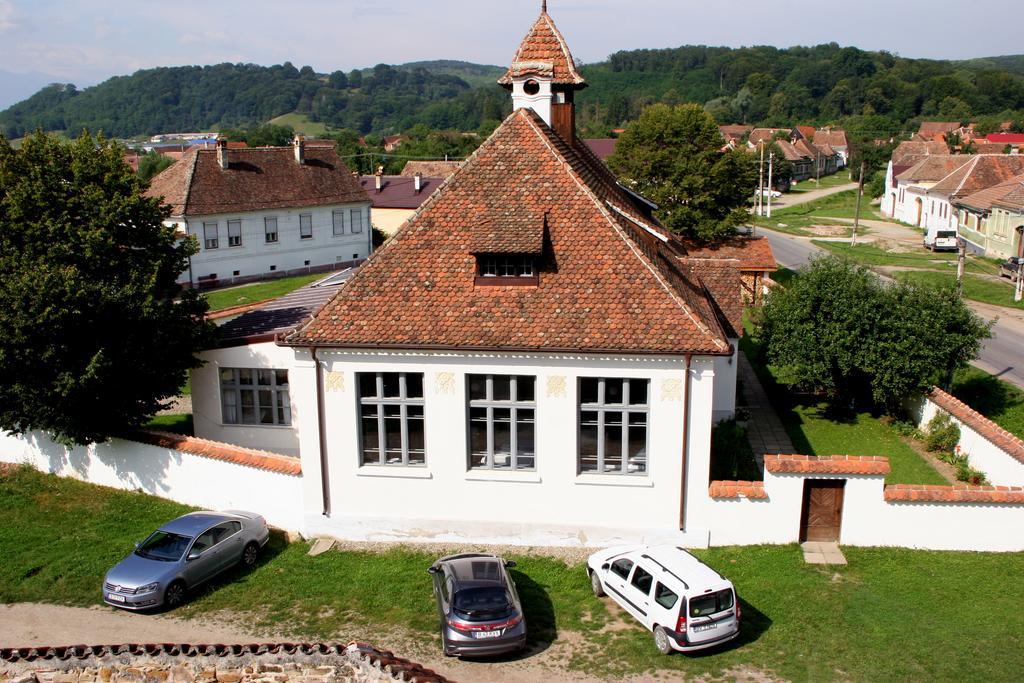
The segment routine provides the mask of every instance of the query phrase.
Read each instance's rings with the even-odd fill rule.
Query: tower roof
[[[548,14],[545,1],[540,15],[520,45],[507,72],[497,83],[510,86],[515,78],[531,76],[550,78],[554,85],[571,85],[581,88],[586,86],[586,82],[577,70],[571,53],[565,40]]]

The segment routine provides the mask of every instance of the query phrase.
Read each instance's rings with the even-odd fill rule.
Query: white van
[[[599,597],[609,596],[653,633],[656,648],[665,655],[674,651],[687,652],[711,647],[734,639],[739,633],[741,610],[733,584],[726,578],[682,548],[671,546],[622,546],[596,552],[589,557],[587,569],[594,594]]]
[[[926,229],[923,241],[923,246],[934,251],[956,251],[958,247],[957,231],[949,229],[941,229],[931,226]]]

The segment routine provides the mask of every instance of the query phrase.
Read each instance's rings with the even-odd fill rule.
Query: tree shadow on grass
[[[260,568],[270,563],[287,548],[288,542],[284,532],[279,530],[271,530],[270,538],[258,554],[255,566],[251,568],[246,568],[240,563],[226,570],[194,589],[188,590],[182,606],[187,605],[215,592],[225,586],[246,577]],[[164,614],[171,613],[175,609],[162,605],[147,613],[156,614]]]
[[[955,396],[985,416],[991,418],[998,418],[1024,403],[1024,399],[1009,390],[1006,384],[993,375],[975,375],[954,382],[952,392]]]

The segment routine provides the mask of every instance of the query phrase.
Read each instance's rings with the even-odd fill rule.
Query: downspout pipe
[[[323,517],[331,517],[331,507],[329,465],[327,449],[323,369],[322,364],[317,354],[320,349],[316,347],[312,347],[312,358],[315,364],[315,373],[317,404],[317,418],[322,496],[323,506]]]
[[[684,422],[681,470],[681,485],[679,519],[679,527],[680,531],[685,531],[685,521],[687,474],[689,454],[690,422],[691,386],[691,370],[692,354],[686,354],[684,393],[684,412],[683,416]]]

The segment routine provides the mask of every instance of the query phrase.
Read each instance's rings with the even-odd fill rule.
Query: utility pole
[[[1017,278],[1015,290],[1014,301],[1017,302],[1024,300],[1024,264],[1018,264]]]
[[[767,203],[767,217],[771,219],[771,207],[773,187],[773,168],[774,152],[769,153],[769,165],[767,190],[768,194]]]
[[[815,148],[816,150],[816,186],[820,187],[820,169],[821,171],[820,158],[821,156],[820,149]]]
[[[864,186],[865,162],[862,160],[860,167],[860,172],[856,205],[855,218],[852,237],[851,246],[856,246],[859,225],[861,204]]]
[[[957,276],[957,293],[962,296],[963,282],[965,268],[966,252],[966,240],[960,236],[958,239],[958,253]]]
[[[756,212],[758,216],[763,216],[763,192],[764,170],[764,147],[763,140],[760,144],[760,155],[759,178],[758,192],[756,206],[757,207]]]

